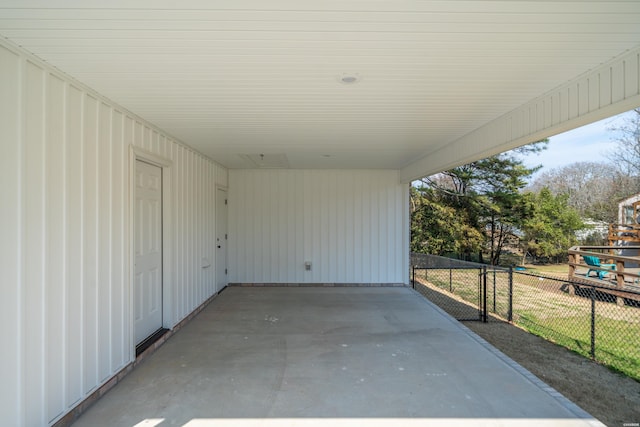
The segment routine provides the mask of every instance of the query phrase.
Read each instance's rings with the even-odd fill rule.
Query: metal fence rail
[[[585,281],[535,274],[422,254],[414,254],[411,259],[411,272],[414,288],[457,319],[491,322],[508,321],[542,337],[602,363],[640,380],[640,292],[631,290],[620,293],[619,289],[612,293],[610,288]]]

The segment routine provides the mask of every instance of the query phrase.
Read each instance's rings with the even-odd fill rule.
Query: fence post
[[[494,267],[493,272],[493,313],[496,313],[496,271]]]
[[[415,289],[415,273],[416,267],[414,266],[416,265],[412,266],[412,288]]]
[[[483,298],[482,293],[483,268],[482,267],[478,269],[478,281],[477,285],[478,293],[477,305],[478,309],[478,320],[482,322],[482,302]]]
[[[595,360],[595,303],[595,296],[596,290],[592,287],[590,288],[591,304],[591,348],[590,352],[591,354],[591,358]]]
[[[509,267],[508,280],[508,321],[511,322],[513,321],[513,267]]]
[[[485,265],[483,268],[482,293],[483,293],[483,298],[482,305],[483,303],[482,314],[482,321],[487,324],[487,268]]]
[[[575,275],[576,268],[576,264],[578,264],[578,260],[576,254],[572,253],[569,253],[569,260],[568,258],[569,264],[569,276],[568,274],[569,279],[572,279]]]
[[[450,268],[449,271],[449,278],[450,290],[448,291],[452,292],[452,268]]]

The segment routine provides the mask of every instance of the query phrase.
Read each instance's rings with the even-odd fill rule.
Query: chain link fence
[[[458,320],[493,322],[508,321],[528,331],[600,362],[640,381],[640,288],[631,283],[622,290],[578,280],[570,281],[566,278],[542,275],[423,254],[412,254],[411,265],[412,287]]]

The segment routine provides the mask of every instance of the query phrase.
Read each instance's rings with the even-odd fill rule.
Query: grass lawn
[[[547,274],[558,276],[567,276],[569,272],[569,268],[568,264],[552,264],[542,265],[526,264],[525,267],[527,271],[532,273]]]
[[[634,324],[626,321],[612,319],[601,316],[596,316],[595,341],[595,355],[597,360],[633,378],[640,380],[640,355],[637,349],[637,343],[633,338],[640,336],[640,324]],[[553,318],[549,317],[541,319],[530,310],[524,313],[519,313],[514,322],[523,328],[534,334],[567,348],[587,357],[591,357],[590,318],[589,314],[572,317]]]
[[[513,294],[513,323],[530,332],[574,351],[587,357],[591,357],[591,299],[567,293],[566,281],[514,273]],[[595,357],[597,361],[640,381],[640,307],[618,306],[613,302],[595,301]],[[473,312],[472,307],[480,302],[478,270],[442,270],[420,271],[417,277],[421,282],[442,294],[443,298],[435,296],[438,300],[433,301],[455,317],[466,316]],[[487,278],[487,306],[488,312],[506,320],[508,309],[508,275],[501,273],[494,275],[490,272]],[[544,273],[556,277],[569,270],[565,264],[545,267]],[[466,300],[470,305],[461,308],[455,301]],[[452,312],[454,305],[458,313]],[[433,292],[429,297],[433,300]]]

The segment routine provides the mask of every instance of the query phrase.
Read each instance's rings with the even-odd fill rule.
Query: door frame
[[[228,206],[229,194],[229,190],[227,186],[216,185],[215,200],[215,228],[214,226],[215,232],[214,239],[217,239],[218,235],[219,218],[218,217],[218,192],[222,191],[226,193],[226,197],[227,203],[226,208],[226,217],[225,222],[226,234],[228,237],[229,223]],[[224,287],[218,290],[218,255],[217,257],[218,252],[216,250],[215,263],[216,270],[215,273],[215,293],[218,293],[228,286],[229,282],[229,277],[228,273],[225,273],[226,278]],[[224,267],[228,272],[229,258],[229,240],[227,236],[224,247],[225,255],[225,263]]]
[[[129,214],[128,218],[129,240],[128,250],[129,270],[129,305],[128,315],[129,345],[129,360],[133,361],[136,357],[136,351],[134,319],[134,302],[135,294],[133,285],[135,281],[135,226],[135,181],[136,163],[139,160],[162,168],[162,296],[162,328],[172,329],[174,325],[173,300],[173,284],[172,280],[173,274],[171,261],[172,257],[172,235],[170,231],[172,223],[172,178],[172,172],[173,162],[144,149],[130,145],[129,156]]]

